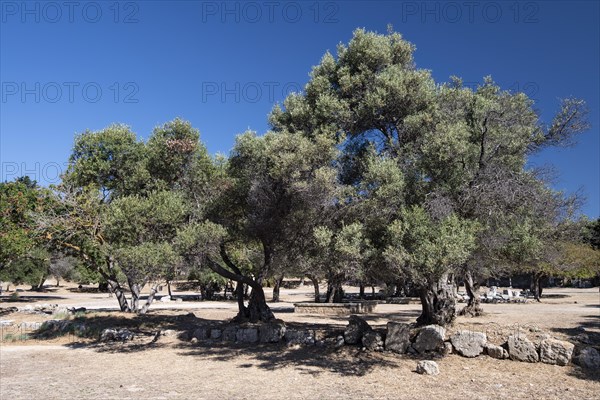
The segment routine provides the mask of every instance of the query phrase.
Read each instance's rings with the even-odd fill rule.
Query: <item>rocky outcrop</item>
[[[387,327],[387,332],[385,342],[385,349],[391,351],[402,354],[405,353],[410,345],[410,325],[405,323],[393,322],[388,322]]]
[[[364,333],[372,330],[368,323],[363,319],[355,315],[351,315],[349,319],[349,323],[344,332],[344,337],[345,343],[350,345],[361,344],[363,335]]]
[[[571,360],[574,348],[574,345],[568,342],[554,339],[546,339],[541,341],[540,346],[540,361],[544,363],[556,365],[565,366],[569,364]]]
[[[487,343],[485,346],[485,351],[487,355],[493,358],[500,359],[505,359],[509,358],[509,356],[508,351],[501,346],[498,346],[493,344]]]
[[[595,348],[591,347],[586,348],[582,349],[577,358],[577,363],[582,367],[586,369],[600,369],[600,354]]]
[[[437,351],[443,348],[444,344],[446,330],[442,326],[434,325],[429,325],[424,327],[420,330],[412,347],[419,353],[431,352],[432,351]]]
[[[539,362],[539,355],[535,346],[526,336],[522,335],[511,335],[508,339],[508,350],[510,359],[518,361],[527,362]]]
[[[459,331],[452,335],[451,342],[457,353],[465,357],[471,358],[480,355],[484,351],[484,347],[487,342],[487,337],[485,333],[468,331],[465,330]]]
[[[439,368],[438,364],[434,361],[428,360],[422,360],[424,361],[419,361],[416,368],[416,372],[420,374],[433,375],[438,375],[439,373]]]
[[[372,330],[371,330],[364,333],[362,337],[362,343],[363,347],[367,350],[374,351],[383,351],[384,346],[384,342],[382,336],[378,333]]]

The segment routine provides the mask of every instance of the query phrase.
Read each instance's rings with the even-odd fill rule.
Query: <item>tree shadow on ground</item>
[[[177,347],[183,350],[178,355],[203,358],[223,362],[230,362],[242,357],[246,361],[249,357],[251,361],[239,364],[236,368],[246,368],[255,367],[269,371],[273,371],[281,368],[290,367],[295,368],[298,372],[315,376],[328,372],[346,376],[365,376],[375,368],[399,367],[398,359],[392,356],[379,353],[361,352],[358,347],[345,346],[339,350],[332,347],[316,346],[304,346],[288,347],[283,344],[264,344],[244,345],[224,342],[212,343],[207,342],[194,345],[184,344]]]
[[[5,297],[4,296],[0,297],[0,303],[27,303],[45,300],[47,301],[54,300],[62,300],[67,298],[59,296],[27,295],[19,295],[17,298]]]

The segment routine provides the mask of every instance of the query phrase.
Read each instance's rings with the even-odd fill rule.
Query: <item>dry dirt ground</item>
[[[349,345],[339,350],[327,347],[288,347],[281,345],[192,344],[172,336],[163,336],[151,344],[152,333],[160,329],[188,329],[199,323],[223,321],[235,316],[236,306],[231,302],[156,302],[147,316],[138,317],[114,312],[116,301],[105,294],[73,292],[73,287],[63,287],[44,293],[20,292],[21,302],[7,302],[6,292],[0,302],[0,320],[39,322],[52,318],[43,314],[1,313],[8,307],[47,303],[87,308],[86,323],[101,328],[107,326],[128,326],[146,334],[146,339],[127,344],[103,344],[69,335],[50,339],[28,339],[14,335],[0,342],[0,399],[256,399],[347,399],[387,398],[426,399],[436,397],[454,399],[464,398],[477,399],[600,399],[600,372],[585,371],[574,365],[563,367],[491,359],[486,356],[468,359],[453,355],[437,359],[441,373],[435,377],[415,374],[417,359],[388,353],[367,353]],[[490,341],[501,344],[509,334],[519,331],[534,339],[543,333],[562,339],[572,339],[582,333],[588,334],[596,346],[600,345],[600,295],[598,288],[588,289],[547,289],[542,303],[510,304],[484,304],[485,315],[478,318],[460,317],[449,330],[468,329],[487,332]],[[293,314],[293,302],[311,299],[311,287],[282,291],[282,303],[271,304],[277,317],[292,325],[310,326],[334,331],[343,329],[348,317]],[[383,328],[388,321],[413,322],[419,313],[419,304],[397,305],[379,304],[375,312],[364,316],[373,326]]]

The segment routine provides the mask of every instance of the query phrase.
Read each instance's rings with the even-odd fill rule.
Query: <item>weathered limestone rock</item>
[[[368,323],[363,319],[355,315],[351,315],[349,319],[349,323],[344,332],[344,337],[346,344],[352,345],[361,343],[362,339],[364,333],[372,330]]]
[[[405,323],[393,322],[388,322],[387,327],[387,331],[385,343],[385,349],[399,353],[406,353],[407,349],[410,345],[410,325]]]
[[[457,353],[465,357],[471,358],[479,355],[483,352],[485,344],[487,343],[487,338],[486,333],[463,330],[461,331],[457,331],[451,338],[451,342]]]
[[[540,346],[540,361],[544,363],[556,365],[565,366],[569,364],[571,360],[574,348],[574,345],[568,342],[554,339],[546,339],[541,341]]]
[[[260,325],[259,330],[260,343],[276,343],[283,339],[286,331],[286,327],[284,322],[280,320],[278,320]]]
[[[237,342],[246,343],[254,343],[258,342],[259,337],[258,336],[258,329],[255,327],[248,327],[246,328],[239,328],[237,331],[236,336],[236,340]]]
[[[427,360],[422,360],[424,361],[419,361],[417,365],[416,372],[420,374],[433,375],[438,375],[439,373],[439,369],[438,365],[435,361]]]
[[[485,350],[488,355],[493,358],[500,359],[505,359],[509,357],[508,353],[503,347],[488,343],[485,346]]]
[[[384,342],[380,334],[376,332],[371,330],[364,333],[362,337],[362,344],[365,349],[372,351],[383,351]]]
[[[422,328],[419,332],[413,345],[413,347],[418,353],[422,353],[432,351],[437,351],[441,349],[443,345],[445,338],[445,330],[442,326],[436,325],[429,325]]]
[[[582,367],[588,369],[600,369],[600,354],[595,348],[591,347],[587,347],[582,350],[577,358],[578,364]]]
[[[518,361],[529,362],[539,362],[539,355],[534,344],[528,338],[523,335],[511,335],[508,339],[508,350],[510,359]]]

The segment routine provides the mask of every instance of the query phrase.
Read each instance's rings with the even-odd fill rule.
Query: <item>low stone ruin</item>
[[[458,330],[448,337],[445,327],[434,325],[416,327],[411,324],[389,321],[385,330],[373,329],[365,319],[353,314],[342,334],[334,332],[324,333],[309,329],[288,328],[282,320],[261,324],[226,324],[212,327],[202,326],[188,332],[188,339],[195,343],[200,341],[244,343],[286,343],[290,345],[329,345],[336,348],[344,346],[358,346],[364,351],[389,351],[399,354],[407,354],[422,357],[438,357],[454,353],[464,357],[471,358],[484,355],[501,360],[507,359],[524,362],[540,362],[564,367],[573,361],[585,368],[600,368],[600,355],[594,347],[587,347],[578,352],[572,343],[555,339],[545,335],[538,335],[538,339],[534,342],[521,332],[509,336],[507,341],[500,345],[488,342],[486,333],[467,330]],[[428,361],[416,369],[425,374],[438,374],[439,369]]]

